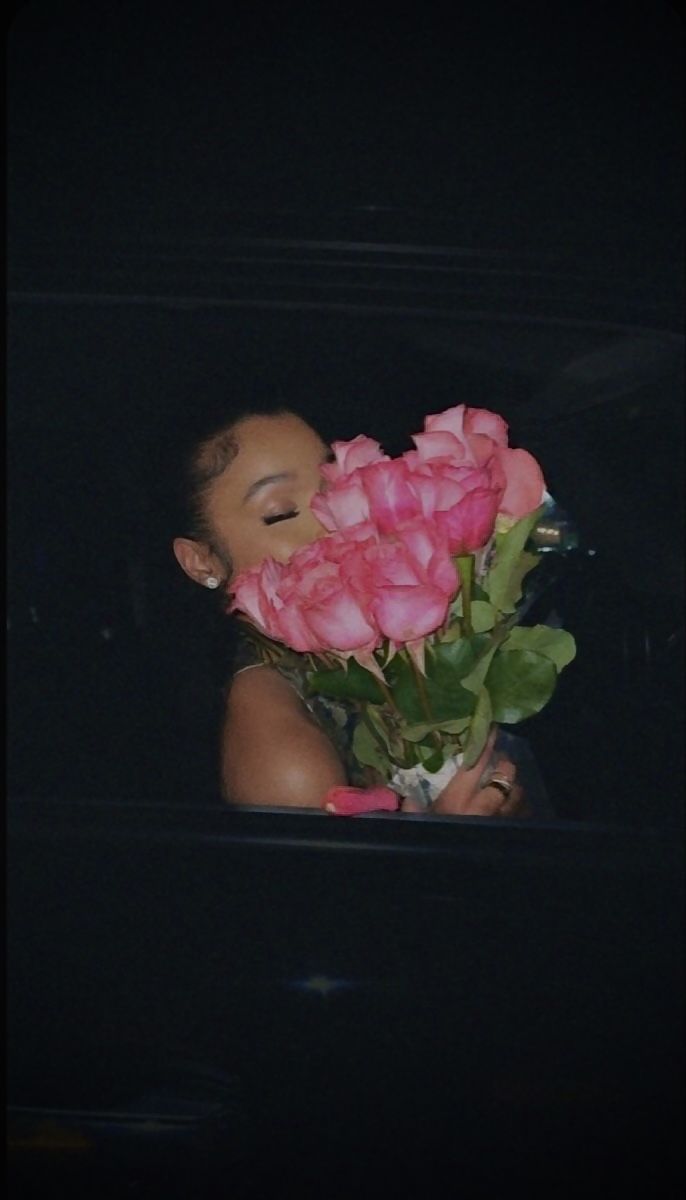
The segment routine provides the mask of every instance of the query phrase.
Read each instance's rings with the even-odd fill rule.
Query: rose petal
[[[413,641],[435,631],[444,621],[450,599],[437,588],[429,585],[418,585],[413,587],[387,586],[372,606],[379,628],[384,635],[401,644]]]
[[[398,811],[400,800],[398,794],[390,789],[383,787],[377,787],[364,789],[347,786],[335,786],[327,792],[321,805],[325,810],[338,815],[346,815],[350,816],[373,811]]]
[[[364,488],[369,500],[369,514],[382,534],[391,533],[398,524],[419,515],[421,511],[420,503],[411,485],[411,474],[405,463],[399,458],[369,465],[360,472]]]
[[[430,461],[434,459],[443,458],[452,461],[462,461],[465,456],[464,444],[452,432],[445,430],[433,430],[422,434],[417,434],[412,437],[416,447],[417,453],[421,461]]]
[[[507,447],[508,443],[508,425],[501,416],[488,410],[468,408],[464,416],[464,430],[467,435],[478,434],[484,434],[500,446]]]
[[[455,555],[470,553],[482,548],[491,537],[500,503],[500,493],[497,489],[478,488],[466,494],[460,502],[447,512],[439,512],[434,516],[439,529],[447,538],[451,554]]]
[[[542,503],[545,490],[545,481],[539,464],[530,453],[522,449],[508,449],[498,448],[495,455],[504,472],[507,481],[504,495],[499,506],[499,511],[513,517],[520,518],[535,510]]]
[[[379,443],[364,435],[359,435],[350,441],[334,441],[331,447],[335,455],[335,463],[322,464],[321,474],[330,482],[338,481],[342,477],[363,466],[388,458],[382,451]]]
[[[330,594],[324,602],[312,605],[304,611],[305,621],[321,644],[328,646],[337,650],[355,650],[361,648],[375,648],[381,641],[378,631],[367,619],[351,590],[347,588],[342,588],[334,594]]]
[[[345,529],[368,521],[370,514],[368,499],[357,474],[343,478],[329,488],[327,492],[315,494],[309,507],[328,531]]]
[[[447,431],[453,434],[457,438],[462,440],[464,436],[464,419],[466,407],[463,403],[437,414],[428,415],[425,419],[424,428],[427,433],[435,431]]]

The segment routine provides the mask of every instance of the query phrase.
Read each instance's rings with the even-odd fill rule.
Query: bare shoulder
[[[228,692],[227,709],[243,709],[246,704],[258,703],[270,697],[275,702],[289,706],[294,702],[298,702],[299,698],[293,689],[278,671],[265,666],[256,665],[242,670],[233,678]]]
[[[276,671],[266,667],[257,667],[238,673],[229,690],[222,732],[221,759],[223,791],[227,802],[249,805],[278,805],[318,807],[328,788],[345,782],[344,769],[332,744],[289,683]]]

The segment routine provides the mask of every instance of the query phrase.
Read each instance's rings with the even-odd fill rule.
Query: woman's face
[[[234,430],[239,452],[223,473],[212,484],[206,497],[206,514],[217,544],[231,562],[234,575],[270,556],[284,563],[296,549],[315,540],[327,532],[310,510],[310,501],[323,484],[319,468],[330,456],[330,451],[315,431],[294,414],[248,417]]]

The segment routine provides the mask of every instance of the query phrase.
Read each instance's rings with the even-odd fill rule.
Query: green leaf
[[[445,761],[453,757],[462,751],[462,744],[456,741],[449,740],[443,741],[442,745],[443,761]]]
[[[456,616],[461,618],[461,612],[457,615],[453,607],[451,610],[452,619],[447,629],[441,635],[441,644],[446,644],[461,640],[463,636],[463,632],[461,619],[454,619]]]
[[[384,704],[384,696],[378,682],[372,674],[352,658],[348,660],[347,669],[341,668],[312,672],[307,679],[307,691],[310,695],[319,693],[332,698],[362,700],[375,704]]]
[[[451,735],[459,735],[467,728],[471,720],[471,714],[458,720],[441,723],[438,727],[439,732]]]
[[[486,688],[482,687],[477,696],[476,705],[464,750],[463,767],[470,768],[477,762],[485,746],[492,723],[494,719],[490,695]]]
[[[399,652],[387,667],[386,674],[389,686],[400,711],[410,724],[431,724],[457,720],[471,715],[475,704],[474,695],[462,686],[462,678],[473,669],[477,656],[489,642],[488,634],[480,634],[450,642],[427,647],[425,687],[430,710],[430,720],[419,695],[416,678],[404,652]]]
[[[385,777],[389,775],[389,765],[373,735],[361,719],[354,730],[352,745],[353,754],[359,763],[373,767]]]
[[[551,698],[557,682],[557,672],[554,662],[546,656],[527,650],[505,650],[501,647],[501,652],[496,655],[491,663],[485,683],[491,698],[494,721],[507,724],[515,724],[539,712]]]
[[[509,651],[517,649],[530,650],[551,660],[559,672],[574,659],[576,652],[575,640],[569,632],[544,625],[536,625],[530,627],[516,626],[512,629],[502,647],[503,651]]]
[[[426,658],[428,679],[438,687],[444,686],[455,680],[463,680],[473,669],[478,658],[488,646],[490,639],[486,633],[480,633],[448,643],[441,642],[428,649]]]
[[[498,611],[506,613],[514,611],[522,593],[522,579],[539,561],[539,555],[525,552],[524,547],[543,510],[539,509],[516,522],[508,532],[503,534],[496,534],[494,562],[483,582],[483,586],[491,602]]]
[[[416,723],[412,724],[401,724],[399,727],[400,734],[404,740],[415,743],[421,742],[425,737],[439,726],[435,723],[431,724],[425,723]]]
[[[511,571],[508,590],[506,599],[507,609],[501,611],[514,612],[524,592],[523,581],[530,571],[539,565],[540,559],[539,554],[523,551]]]
[[[473,599],[471,603],[471,610],[472,624],[474,633],[488,632],[493,628],[497,616],[496,611],[486,597],[482,599]],[[459,592],[451,607],[451,616],[458,618],[457,626],[451,625],[446,632],[450,636],[456,628],[459,637],[459,621],[462,617],[462,596]],[[442,635],[442,642],[447,635]]]
[[[496,612],[493,606],[486,601],[472,600],[471,608],[472,626],[475,633],[480,633],[490,631],[494,626],[496,618]]]
[[[489,649],[482,655],[471,672],[463,678],[462,684],[465,689],[478,696],[483,686],[493,658],[501,643],[499,639],[486,639],[491,642]]]
[[[416,747],[419,760],[423,766],[428,772],[433,773],[439,771],[445,761],[443,752],[433,747],[428,747],[420,744]]]
[[[421,741],[434,731],[451,735],[460,735],[469,724],[471,717],[469,715],[459,719],[449,721],[406,725],[400,725],[399,731],[404,740],[414,742]]]
[[[385,669],[385,676],[394,701],[403,717],[412,723],[421,723],[426,721],[426,714],[419,695],[413,670],[404,653],[398,652]]]
[[[392,756],[391,741],[391,733],[384,719],[385,710],[376,707],[372,705],[366,705],[364,711],[364,715],[368,723],[370,723],[377,737],[383,744],[386,748],[388,754]]]

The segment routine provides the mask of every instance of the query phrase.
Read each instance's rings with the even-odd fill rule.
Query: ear
[[[224,567],[219,560],[205,544],[188,538],[178,537],[173,540],[173,550],[175,558],[184,572],[195,582],[205,586],[208,578],[212,575],[221,582],[225,579],[226,572]]]

